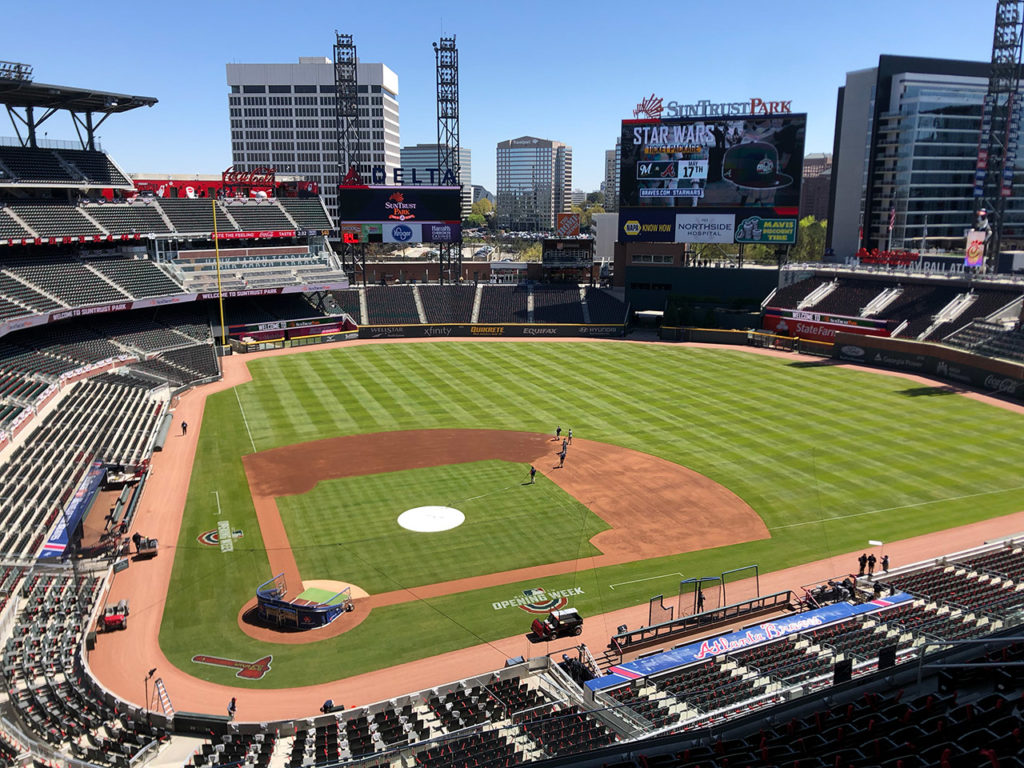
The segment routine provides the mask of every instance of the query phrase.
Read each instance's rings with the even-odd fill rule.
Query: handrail
[[[619,650],[620,656],[624,649],[659,638],[669,637],[695,629],[699,626],[716,623],[772,608],[792,604],[792,590],[785,591],[774,593],[731,604],[707,611],[679,618],[634,630],[628,630],[612,636],[610,645]]]

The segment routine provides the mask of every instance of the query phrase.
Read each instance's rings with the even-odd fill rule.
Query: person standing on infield
[[[567,437],[567,441],[569,445],[571,445],[573,436],[572,428],[568,429]]]
[[[561,430],[562,432],[560,425],[556,427],[556,440],[560,439],[561,434]]]

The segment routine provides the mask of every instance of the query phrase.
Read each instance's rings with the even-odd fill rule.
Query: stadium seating
[[[534,305],[533,320],[538,323],[564,323],[579,324],[584,322],[579,286],[534,286],[532,293]]]
[[[26,283],[4,272],[0,272],[0,294],[8,302],[24,308],[23,314],[32,314],[48,312],[62,308],[62,305],[52,299]]]
[[[49,413],[27,441],[17,447],[0,469],[0,497],[6,499],[0,519],[0,552],[23,556],[33,556],[41,544],[45,530],[53,522],[94,457],[126,468],[138,466],[148,457],[158,419],[166,407],[168,397],[133,385],[86,381],[74,384],[57,409]]]
[[[18,202],[8,203],[8,210],[19,218],[37,237],[54,238],[85,236],[95,236],[107,234],[83,214],[84,209],[70,204],[27,202]]]
[[[69,167],[90,184],[98,186],[131,186],[133,182],[120,172],[108,156],[101,151],[60,149],[53,151],[65,165]]]
[[[182,292],[182,287],[165,274],[155,263],[145,259],[129,259],[121,257],[90,259],[86,264],[134,298],[143,298],[177,294]]]
[[[476,286],[448,285],[418,285],[416,289],[420,297],[428,323],[470,323],[477,290]]]
[[[92,304],[119,302],[131,298],[126,292],[116,288],[75,258],[68,256],[19,257],[4,256],[0,264],[6,272],[46,294],[52,296],[70,306],[84,306]]]
[[[320,200],[316,198],[277,198],[278,203],[296,223],[302,229],[325,230],[332,229],[332,225],[324,207]]]
[[[240,230],[247,231],[276,230],[293,230],[295,226],[282,209],[272,200],[262,200],[252,199],[225,203],[224,208],[235,222]]]
[[[837,280],[838,284],[835,290],[813,305],[813,311],[825,314],[833,314],[854,317],[862,317],[862,310],[883,290],[887,287],[885,283],[844,277]]]
[[[357,289],[350,289],[346,290],[329,292],[331,296],[342,310],[348,314],[358,323],[363,323],[360,301],[361,292]]]
[[[411,286],[394,286],[382,287],[377,286],[365,288],[368,316],[367,320],[369,324],[395,324],[420,323],[420,318]]]
[[[480,309],[478,319],[479,323],[525,323],[529,321],[528,306],[529,289],[524,286],[495,286],[483,285],[481,289]]]
[[[214,231],[213,208],[213,201],[209,199],[182,199],[159,198],[154,203],[172,223],[174,230],[179,233],[184,233],[208,235]],[[221,209],[217,214],[217,231],[236,230],[234,226]]]
[[[30,237],[30,233],[16,220],[9,216],[5,206],[0,208],[0,240],[21,239]]]
[[[598,288],[587,287],[585,293],[585,299],[587,303],[590,322],[596,324],[624,324],[627,319],[628,308],[626,304],[608,292]]]
[[[157,207],[148,200],[143,201],[91,204],[83,205],[84,212],[101,225],[110,235],[131,235],[164,234],[172,231]]]
[[[785,309],[797,309],[801,301],[807,296],[827,282],[829,282],[828,277],[814,276],[796,282],[785,287],[778,289],[772,299],[768,302],[768,306]]]
[[[87,629],[87,618],[101,591],[102,577],[89,572],[81,573],[66,565],[41,568],[27,576],[22,592],[26,599],[13,633],[4,649],[3,672],[11,702],[23,721],[52,745],[89,762],[126,768],[133,757],[152,741],[167,739],[167,733],[151,725],[131,719],[108,701],[107,696],[83,670],[79,650]]]
[[[55,184],[65,184],[80,183],[82,179],[63,163],[55,151],[51,149],[8,146],[0,146],[0,163],[17,182],[43,182]]]

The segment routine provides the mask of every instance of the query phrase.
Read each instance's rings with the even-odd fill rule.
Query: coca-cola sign
[[[231,166],[222,173],[222,182],[224,186],[269,187],[273,188],[275,184],[275,169],[271,167],[257,167],[247,171],[240,171]]]

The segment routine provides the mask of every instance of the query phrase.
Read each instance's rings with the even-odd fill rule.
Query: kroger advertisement
[[[620,208],[792,208],[795,217],[799,203],[806,124],[805,113],[729,118],[623,119],[621,141]]]

